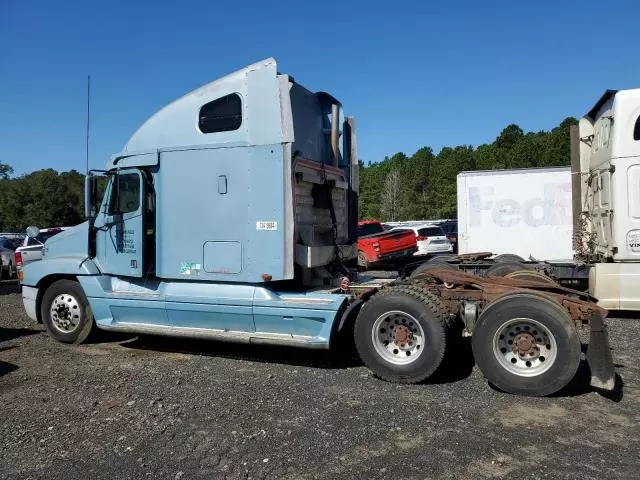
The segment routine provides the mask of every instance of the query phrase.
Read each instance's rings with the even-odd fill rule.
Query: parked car
[[[15,250],[17,246],[16,240],[4,237],[0,237],[0,278],[5,279],[10,279],[16,277],[16,265]]]
[[[56,227],[54,228],[50,228],[40,229],[38,235],[34,238],[27,236],[24,239],[21,246],[16,249],[16,266],[20,269],[29,263],[43,259],[42,258],[42,254],[45,242],[53,236],[65,230],[70,227]]]
[[[396,232],[390,231],[386,231],[383,226],[379,221],[371,220],[358,222],[357,230],[358,242],[358,266],[363,269],[368,269],[371,264],[377,262],[399,260],[403,258],[409,257],[417,251],[416,236],[410,231]]]
[[[448,240],[450,241],[453,247],[453,252],[456,253],[458,252],[458,224],[457,220],[446,220],[438,224],[442,228],[446,235]]]
[[[408,227],[397,227],[391,230],[391,232],[409,231],[415,235],[417,244],[417,251],[413,254],[417,256],[436,253],[447,253],[453,251],[453,247],[441,227],[437,225],[420,225],[422,226]]]

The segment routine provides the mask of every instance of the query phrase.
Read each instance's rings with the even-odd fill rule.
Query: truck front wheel
[[[481,314],[473,331],[472,348],[476,363],[488,381],[507,393],[537,396],[550,395],[567,385],[574,377],[580,362],[580,341],[574,323],[566,311],[554,301],[539,295],[526,293],[519,293],[504,296],[488,305]]]
[[[90,306],[82,289],[78,283],[71,280],[63,279],[52,283],[43,294],[41,305],[41,317],[50,335],[57,340],[64,343],[72,343],[79,344],[87,340],[94,327],[94,320]]]
[[[424,288],[413,285],[399,285],[384,289],[364,304],[356,320],[354,331],[355,342],[359,355],[366,366],[377,376],[388,381],[403,383],[416,383],[424,380],[433,374],[442,362],[446,344],[444,317],[437,297]]]

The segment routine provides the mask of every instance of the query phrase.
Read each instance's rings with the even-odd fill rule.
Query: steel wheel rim
[[[81,310],[78,300],[73,296],[69,294],[60,294],[54,298],[50,306],[50,316],[53,327],[58,331],[64,334],[68,334],[74,332],[79,326],[81,318]]]
[[[557,344],[555,338],[548,328],[539,322],[529,318],[514,318],[502,324],[495,333],[493,341],[493,354],[504,369],[515,375],[523,377],[532,377],[540,375],[551,368],[557,357]]]
[[[413,316],[405,312],[399,311],[389,311],[379,316],[374,323],[372,330],[372,341],[377,354],[386,361],[395,365],[407,365],[416,361],[424,351],[425,336],[423,328]]]

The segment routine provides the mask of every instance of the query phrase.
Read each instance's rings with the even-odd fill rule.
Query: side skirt
[[[109,331],[166,336],[175,337],[201,339],[214,340],[250,344],[265,344],[287,346],[293,346],[316,349],[329,349],[329,342],[311,342],[313,337],[307,336],[283,334],[264,332],[248,332],[201,328],[175,327],[134,323],[120,323],[114,324],[97,324],[98,328]]]

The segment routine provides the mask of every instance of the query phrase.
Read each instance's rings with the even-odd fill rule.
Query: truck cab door
[[[96,219],[96,256],[104,273],[119,276],[142,277],[144,273],[143,262],[144,252],[145,183],[141,172],[136,169],[122,169],[111,179],[107,194],[108,196],[103,214]]]

